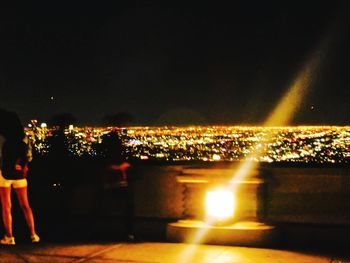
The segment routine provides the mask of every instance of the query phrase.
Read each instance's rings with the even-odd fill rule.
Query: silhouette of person
[[[122,141],[117,131],[113,130],[108,134],[103,137],[103,146],[105,150],[105,169],[103,181],[103,187],[104,191],[109,190],[115,191],[116,194],[121,195],[124,199],[126,203],[125,219],[126,221],[127,238],[131,241],[135,240],[134,239],[133,220],[134,222],[133,199],[133,194],[131,190],[129,177],[127,173],[127,169],[131,166],[128,162],[126,162],[123,156],[123,148]]]
[[[0,196],[2,207],[2,217],[5,230],[5,236],[0,240],[0,244],[7,245],[15,245],[15,238],[13,237],[12,226],[11,201],[11,188],[15,190],[20,206],[24,214],[24,216],[30,232],[31,242],[36,243],[40,241],[39,237],[36,233],[33,213],[28,201],[27,188],[27,178],[14,180],[3,178],[2,169],[0,169]],[[26,141],[24,130],[17,115],[15,113],[0,109],[0,159],[4,159],[3,152],[3,146],[6,141]],[[31,161],[31,153],[28,151],[28,161]],[[16,164],[16,169],[18,168]]]
[[[127,186],[127,175],[126,171],[131,165],[125,161],[122,154],[123,149],[122,148],[122,142],[116,130],[111,132],[103,138],[103,145],[105,149],[105,167],[106,171],[104,181],[104,188],[122,187]]]

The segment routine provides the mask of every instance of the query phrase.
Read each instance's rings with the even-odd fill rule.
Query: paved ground
[[[65,262],[107,262],[144,262],[174,262],[178,263],[187,262],[206,262],[210,263],[221,262],[236,262],[240,263],[253,262],[280,262],[308,262],[312,263],[323,262],[350,262],[350,257],[322,253],[312,253],[283,250],[224,246],[196,245],[169,243],[144,242],[143,243],[109,243],[87,244],[55,244],[43,243],[35,245],[27,245],[23,244],[12,247],[0,247],[0,262]]]

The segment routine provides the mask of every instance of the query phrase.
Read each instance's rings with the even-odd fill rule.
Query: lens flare
[[[302,102],[305,98],[312,85],[314,79],[320,69],[322,59],[329,47],[331,38],[329,33],[323,40],[320,45],[307,61],[302,69],[300,70],[290,88],[286,92],[264,123],[264,126],[285,126],[290,123]],[[249,172],[256,168],[258,164],[253,160],[258,160],[265,152],[265,145],[272,141],[272,134],[267,133],[257,144],[262,144],[261,147],[253,147],[257,150],[249,155],[246,159],[240,166],[231,181],[237,181],[241,180],[247,176]]]
[[[264,126],[284,126],[290,123],[302,102],[305,98],[312,85],[313,80],[317,72],[320,71],[320,66],[322,61],[321,57],[328,50],[331,38],[331,34],[328,34],[319,47],[311,56],[297,75],[295,80],[271,113],[264,123]],[[271,142],[273,134],[267,134],[259,141],[255,144],[261,144],[261,147],[253,147],[257,150],[250,154],[239,166],[229,182],[228,183],[233,191],[233,198],[234,200],[239,186],[239,182],[245,179],[251,172],[257,168],[258,164],[257,160],[264,154],[266,148],[265,145]],[[189,238],[190,243],[197,244],[201,243],[209,228],[202,228]],[[194,247],[185,251],[181,256],[182,262],[186,262],[193,257]],[[210,206],[215,207],[215,203],[220,213],[224,210],[221,207],[219,210],[220,201],[211,201]],[[234,209],[234,204],[233,203],[230,209]],[[231,214],[235,214],[234,210]]]
[[[266,121],[264,125],[267,126],[284,126],[290,123],[290,122],[295,115],[304,98],[305,98],[312,83],[313,77],[314,76],[320,61],[320,57],[318,52],[316,52],[309,61],[304,68],[300,72],[294,82],[285,94],[272,112]]]

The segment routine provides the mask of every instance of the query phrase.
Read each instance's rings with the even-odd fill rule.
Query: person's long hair
[[[0,131],[3,136],[4,136],[6,140],[23,140],[25,136],[24,128],[21,123],[17,114],[13,112],[6,112],[6,111],[2,113],[1,127]]]

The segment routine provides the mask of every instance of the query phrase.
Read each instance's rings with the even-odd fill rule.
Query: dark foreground
[[[350,253],[339,253],[320,251],[299,251],[240,247],[222,246],[198,245],[167,243],[151,242],[140,243],[67,243],[63,244],[43,243],[34,245],[24,244],[17,245],[13,247],[0,247],[0,262],[102,262],[183,262],[263,262],[344,262],[350,262]]]
[[[34,246],[29,244],[27,227],[15,196],[13,196],[13,213],[14,233],[17,243],[15,247],[0,247],[0,262],[219,262],[350,262],[350,252],[348,252],[348,238],[350,234],[348,201],[350,183],[347,179],[348,171],[324,169],[319,170],[311,169],[313,173],[307,174],[308,169],[301,169],[306,175],[301,175],[297,169],[297,176],[282,173],[292,169],[279,170],[275,178],[279,183],[271,188],[269,219],[279,228],[280,239],[274,248],[247,248],[243,247],[178,244],[166,242],[166,225],[183,217],[183,190],[176,180],[179,166],[145,165],[134,164],[130,173],[134,188],[132,205],[134,212],[132,217],[126,217],[126,195],[114,189],[106,189],[102,187],[101,164],[89,160],[81,161],[62,160],[53,162],[46,160],[38,160],[32,163],[29,178],[29,195],[35,216],[38,234],[42,237],[42,242]],[[136,242],[126,242],[129,233],[128,225],[132,221]],[[308,191],[295,191],[293,182],[298,179],[298,186]],[[319,171],[330,174],[319,178]],[[335,187],[338,183],[343,187],[339,190]],[[1,225],[0,234],[3,235],[3,229]],[[283,180],[277,180],[282,176]]]

